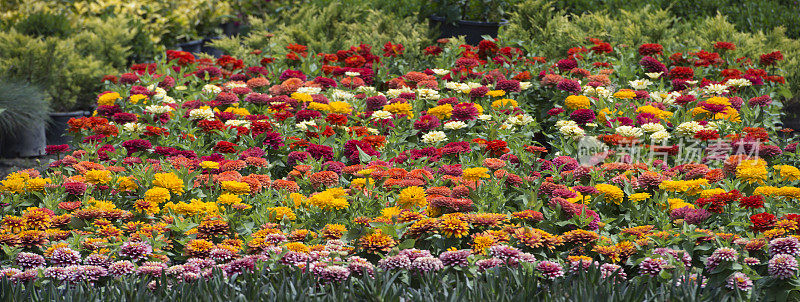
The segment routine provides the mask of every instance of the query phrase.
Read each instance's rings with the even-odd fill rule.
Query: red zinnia
[[[773,226],[776,221],[776,217],[769,213],[761,213],[750,216],[750,220],[753,225],[752,228],[755,232],[762,232],[767,230]]]
[[[235,148],[237,145],[230,142],[224,141],[220,141],[215,145],[214,150],[215,150],[222,153],[234,153],[236,152]]]
[[[744,197],[740,200],[739,205],[739,207],[744,208],[753,209],[762,208],[764,205],[764,200],[763,196],[759,195],[756,195],[752,196]]]

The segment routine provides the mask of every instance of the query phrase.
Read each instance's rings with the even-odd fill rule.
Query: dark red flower
[[[218,152],[223,153],[234,153],[236,152],[235,147],[237,147],[237,145],[233,143],[225,141],[220,141],[215,145],[213,149]]]

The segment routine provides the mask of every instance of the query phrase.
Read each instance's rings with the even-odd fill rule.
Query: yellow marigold
[[[137,94],[130,96],[130,102],[133,104],[138,104],[140,101],[145,100],[144,104],[148,98],[146,95],[138,94]]]
[[[165,202],[171,199],[171,196],[169,190],[159,187],[155,187],[146,191],[144,199],[149,202],[154,203],[152,202],[159,203]]]
[[[309,247],[303,243],[299,242],[289,242],[284,245],[284,246],[287,250],[296,252],[301,253],[307,253],[310,251],[310,247]]]
[[[376,229],[370,234],[362,237],[359,241],[360,246],[368,253],[374,253],[387,252],[396,245],[395,241],[392,237],[388,235],[384,235],[380,229]]]
[[[460,238],[464,236],[468,235],[469,230],[469,226],[467,222],[461,219],[456,216],[448,216],[440,219],[439,224],[439,228],[442,233],[447,237],[451,237]]]
[[[640,202],[646,200],[652,196],[651,194],[647,193],[637,193],[629,195],[629,200],[631,200],[633,202]]]
[[[763,184],[767,177],[766,162],[761,159],[756,159],[752,160],[744,160],[740,162],[736,169],[736,178],[745,181],[749,183],[756,183]]]
[[[759,186],[754,190],[753,195],[760,195],[765,196],[767,197],[776,195],[778,191],[778,188],[773,186]]]
[[[715,195],[720,194],[728,192],[727,191],[721,188],[711,188],[713,189],[708,189],[700,191],[700,197],[703,198],[709,198]]]
[[[272,216],[274,212],[274,221],[279,222],[285,219],[290,220],[294,220],[297,218],[295,214],[290,208],[281,206],[282,207],[273,207],[267,208],[267,212],[269,212],[271,217]]]
[[[473,253],[477,254],[479,253],[486,254],[488,248],[494,245],[497,241],[495,237],[489,234],[485,233],[481,233],[473,236],[473,239],[471,244]]]
[[[609,202],[614,203],[620,205],[625,195],[623,191],[618,187],[613,185],[605,184],[598,184],[594,186],[600,194],[604,194],[604,198],[605,202]]]
[[[0,189],[7,192],[16,193],[24,193],[26,188],[26,178],[20,177],[13,174],[8,176],[4,181],[0,181]],[[15,173],[18,174],[23,174],[21,173]]]
[[[42,191],[46,185],[51,183],[51,179],[49,178],[31,178],[26,182],[26,186],[28,191]]]
[[[653,106],[649,105],[645,106],[637,107],[636,112],[639,113],[647,113],[652,114],[658,118],[661,119],[665,119],[671,117],[673,113],[668,111],[665,111]]]
[[[398,216],[400,213],[400,208],[396,207],[387,207],[389,208],[385,208],[381,209],[381,217],[387,219],[391,219],[394,217]]]
[[[344,198],[347,194],[343,188],[329,188],[324,191],[310,197],[308,202],[313,205],[325,210],[340,210],[349,207],[349,203],[346,198]]]
[[[250,115],[250,113],[246,108],[236,107],[229,107],[223,112],[227,112],[235,114],[235,115],[244,116]]]
[[[503,90],[492,90],[488,92],[485,94],[491,97],[500,97],[505,96],[506,92]]]
[[[103,184],[107,183],[111,181],[111,171],[105,170],[89,170],[84,176],[87,183],[94,184]]]
[[[213,243],[207,240],[203,239],[194,239],[188,242],[185,248],[188,255],[195,256],[203,256],[209,253],[212,248],[215,247]]]
[[[176,204],[171,202],[169,202],[164,205],[164,209],[169,210],[177,214],[188,216],[205,215],[214,215],[220,212],[219,211],[217,204],[213,202],[204,202],[199,199],[192,199],[190,203],[180,202]]]
[[[741,117],[738,111],[734,108],[730,107],[726,107],[723,111],[714,115],[714,119],[717,120],[727,120],[733,122],[741,122]]]
[[[347,230],[345,226],[341,224],[326,224],[323,228],[321,232],[322,237],[330,240],[337,239],[341,238]]]
[[[301,206],[307,202],[307,198],[303,195],[299,193],[290,193],[289,196],[288,196],[292,203],[292,206],[296,208],[300,206]]]
[[[588,97],[581,95],[580,96],[576,95],[569,95],[565,100],[565,107],[566,107],[571,110],[580,109],[585,109],[590,107],[591,103],[590,99]]]
[[[118,190],[125,191],[130,191],[138,189],[139,187],[136,183],[133,177],[119,177],[117,180],[117,184]]]
[[[407,102],[398,102],[390,104],[384,105],[383,110],[394,114],[401,115],[405,115],[409,118],[413,118],[414,114],[412,110],[412,105]]]
[[[102,106],[112,106],[115,104],[116,100],[121,99],[121,97],[119,93],[115,92],[109,92],[111,93],[106,93],[98,97],[97,105]]]
[[[329,102],[328,107],[329,107],[331,112],[341,114],[348,114],[352,113],[352,108],[350,104],[346,102],[340,101]]]
[[[731,103],[729,99],[724,97],[711,97],[705,101],[706,103],[711,104],[718,105],[731,106]]]
[[[291,98],[292,98],[301,102],[311,102],[313,101],[313,97],[311,95],[304,93],[300,93],[296,92],[291,94]]]
[[[210,161],[203,161],[199,164],[202,169],[211,170],[219,169],[220,168],[220,164],[218,162]]]
[[[172,173],[156,173],[154,176],[153,185],[155,186],[164,188],[175,194],[180,195],[184,192],[184,184],[183,180],[176,175]]]
[[[426,194],[424,189],[420,187],[416,186],[412,186],[402,190],[399,195],[397,199],[397,203],[399,207],[405,209],[409,209],[413,207],[423,207],[427,205]]]
[[[634,91],[627,89],[622,89],[617,92],[613,94],[614,97],[622,99],[633,99],[635,96],[636,98],[636,93]]]
[[[777,196],[785,197],[791,199],[800,199],[800,188],[784,186],[784,187],[779,188],[776,193]]]
[[[508,99],[504,98],[505,99],[499,99],[492,102],[491,106],[494,108],[499,108],[516,107],[518,106],[518,102],[512,99]]]
[[[784,165],[777,165],[772,167],[777,171],[780,176],[782,181],[792,182],[793,181],[800,180],[800,170],[794,166]]]
[[[223,193],[217,198],[216,202],[219,204],[228,205],[237,204],[242,202],[241,198],[234,194],[228,193]]]
[[[368,182],[370,185],[374,184],[374,179],[370,178],[357,178],[353,180],[352,180],[350,184],[351,188],[361,188],[365,187]]]
[[[452,105],[448,103],[431,108],[426,112],[428,113],[426,114],[435,116],[441,120],[447,119],[448,118],[452,115],[453,107]]]
[[[489,178],[489,174],[488,173],[489,169],[484,167],[477,167],[473,168],[463,169],[462,178],[463,179],[467,181],[476,181],[481,179],[482,178]]]
[[[311,110],[324,111],[331,111],[331,109],[329,105],[315,102],[311,102],[307,107],[307,109]]]
[[[669,210],[672,210],[689,206],[689,207],[694,208],[694,205],[684,202],[684,200],[679,198],[670,198],[667,200],[668,204]]]
[[[614,111],[613,111],[607,107],[600,110],[597,115],[597,121],[601,123],[605,123],[609,120],[608,119],[607,115],[615,116],[620,113],[620,111],[615,109]]]
[[[249,194],[250,192],[250,185],[244,182],[232,181],[222,181],[221,186],[223,190],[229,193],[236,194],[236,195]]]

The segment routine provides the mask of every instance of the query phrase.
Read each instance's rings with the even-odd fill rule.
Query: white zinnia
[[[642,125],[641,126],[642,130],[643,130],[648,133],[652,133],[666,130],[664,126],[658,123],[647,123]]]
[[[204,107],[206,108],[200,108],[191,110],[189,113],[189,117],[192,119],[198,119],[213,120],[215,115],[213,110],[208,107]]]
[[[434,144],[448,140],[447,139],[447,137],[445,133],[441,131],[432,131],[422,136],[423,140],[424,143],[429,144]]]
[[[202,92],[208,94],[217,94],[221,92],[222,90],[223,89],[215,85],[209,84],[207,84],[203,86]]]
[[[729,87],[723,84],[710,84],[704,88],[705,92],[711,94],[718,94],[718,95],[729,92],[727,88]]]
[[[438,69],[432,69],[433,72],[437,75],[442,76],[446,75],[450,73],[450,71],[445,69],[440,69],[436,68]]]
[[[321,92],[321,88],[319,87],[299,87],[296,92],[298,93],[302,93],[310,95],[314,94],[318,94]]]
[[[151,113],[156,114],[161,114],[165,113],[170,112],[172,111],[172,107],[163,105],[151,105],[144,108]]]
[[[681,135],[687,136],[691,136],[695,134],[697,132],[701,130],[704,130],[704,127],[696,121],[688,121],[690,122],[685,122],[679,125],[675,128],[675,132]]]
[[[628,137],[637,137],[637,138],[643,135],[644,131],[642,129],[630,126],[620,126],[615,129],[615,133]]]
[[[444,124],[444,129],[449,130],[455,130],[462,129],[467,127],[467,124],[461,121],[451,121]]]
[[[392,117],[392,113],[382,110],[377,110],[379,111],[374,111],[371,116],[371,118],[380,120],[383,119],[389,119]]]
[[[666,131],[659,131],[650,135],[650,139],[655,142],[662,142],[667,140],[672,136]]]
[[[651,86],[652,82],[646,79],[638,79],[640,80],[629,81],[630,86],[634,89],[641,90],[646,89],[650,84]]]

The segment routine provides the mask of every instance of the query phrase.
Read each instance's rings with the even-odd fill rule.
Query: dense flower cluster
[[[313,56],[305,45],[289,44],[284,62],[260,50],[240,59],[227,56],[214,60],[171,51],[167,57],[179,64],[138,64],[99,95],[95,116],[69,120],[77,146],[50,146],[47,153],[58,155],[45,172],[25,169],[0,180],[0,198],[7,211],[0,224],[0,243],[13,249],[3,275],[18,282],[43,277],[66,282],[106,280],[128,275],[162,276],[188,282],[209,276],[215,267],[230,275],[264,266],[285,266],[312,272],[324,285],[385,270],[404,270],[415,276],[458,267],[474,267],[476,272],[526,266],[548,281],[594,267],[613,280],[705,273],[699,280],[721,273],[717,286],[746,292],[761,280],[784,281],[797,278],[800,249],[800,215],[790,206],[800,200],[797,144],[790,130],[777,128],[782,76],[772,73],[783,58],[779,52],[760,57],[761,66],[734,57],[735,45],[727,42],[714,47],[729,50],[725,56],[703,50],[693,53],[671,53],[658,44],[644,44],[633,50],[590,38],[589,44],[571,49],[566,57],[546,60],[487,39],[475,47],[443,41],[425,53],[453,64],[401,72],[394,67],[409,51],[401,44],[385,43],[379,56],[369,44]],[[319,70],[298,62],[300,57],[319,61]],[[630,55],[637,56],[638,65],[621,66]]]

